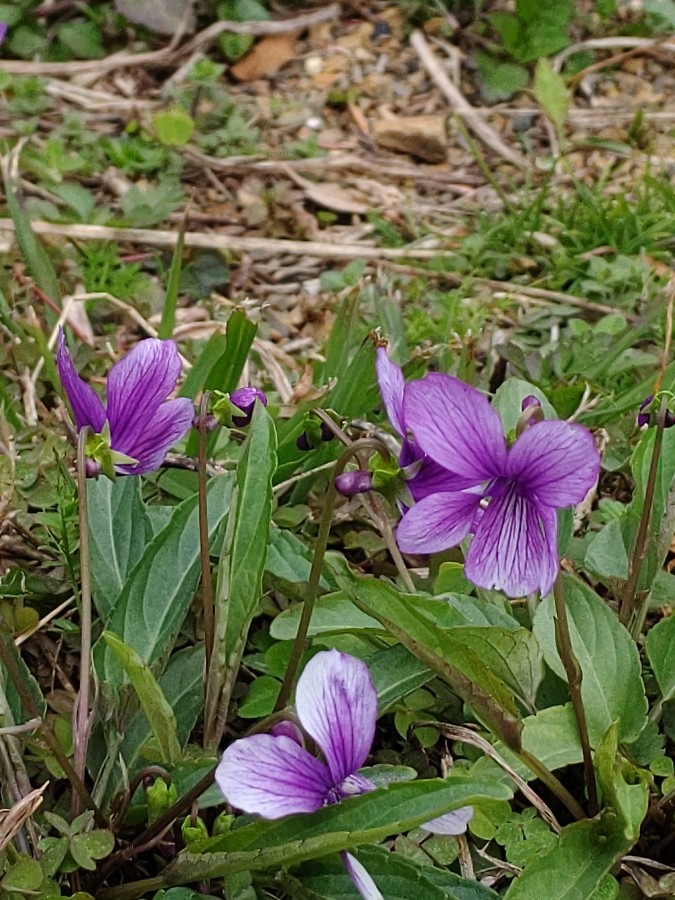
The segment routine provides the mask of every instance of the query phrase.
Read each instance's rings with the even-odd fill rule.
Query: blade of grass
[[[160,324],[158,330],[158,338],[167,339],[171,337],[174,330],[182,264],[182,257],[186,232],[188,223],[188,216],[190,204],[188,203],[185,209],[171,263],[167,280],[165,297]]]

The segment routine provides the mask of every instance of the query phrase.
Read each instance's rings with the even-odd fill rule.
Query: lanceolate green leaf
[[[339,582],[358,608],[377,620],[413,654],[448,682],[456,692],[492,730],[515,750],[519,749],[522,724],[518,719],[514,698],[505,684],[485,664],[479,655],[467,647],[450,632],[443,631],[418,611],[417,605],[424,605],[424,599],[401,594],[382,581],[354,576],[347,577],[336,572]]]
[[[652,780],[650,773],[633,765],[618,752],[618,723],[614,723],[607,731],[596,751],[594,762],[599,786],[606,806],[614,812],[629,846],[638,839],[642,822],[647,812],[649,797],[648,783]]]
[[[586,820],[568,826],[562,830],[557,846],[526,867],[520,876],[513,882],[506,895],[506,900],[533,900],[541,898],[548,900],[577,900],[590,897],[616,863],[630,848],[632,842],[626,840],[616,826],[616,820],[613,814],[605,814],[600,819]]]
[[[130,574],[109,619],[108,629],[136,651],[144,662],[151,664],[169,650],[176,633],[187,612],[197,586],[199,577],[199,538],[197,500],[196,495],[177,506],[169,522],[148,544],[142,557]],[[228,473],[212,479],[208,487],[209,511],[209,534],[212,539],[229,509],[232,480]],[[94,648],[94,658],[102,682],[118,687],[124,680],[122,668],[100,640]]]
[[[387,900],[475,900],[498,900],[498,894],[477,882],[464,879],[450,871],[425,864],[421,865],[399,853],[394,853],[380,846],[359,848],[354,854],[365,867]],[[311,896],[317,900],[355,900],[359,897],[340,857],[336,855],[303,864],[293,880],[312,892]]]
[[[618,720],[620,741],[627,742],[634,740],[646,724],[647,705],[637,647],[612,610],[587,586],[570,576],[564,576],[564,585],[573,649],[582,670],[582,696],[586,713],[591,743],[596,746],[612,723]],[[542,648],[547,663],[559,677],[565,679],[565,672],[556,648],[553,597],[548,597],[540,606],[535,616],[534,631]]]
[[[646,640],[646,652],[661,693],[661,702],[667,702],[675,696],[675,617],[667,616],[649,630]]]
[[[90,541],[90,552],[93,594],[97,610],[105,622],[108,618],[131,571],[142,555],[146,544],[152,533],[151,525],[141,498],[141,478],[127,477],[114,480],[103,478],[87,481],[87,498]]]
[[[168,884],[176,884],[213,877],[220,877],[229,871],[256,870],[295,863],[333,852],[379,841],[393,834],[407,831],[441,814],[484,799],[508,799],[513,795],[509,787],[491,780],[472,780],[457,776],[446,779],[396,783],[381,789],[320,810],[313,814],[292,816],[282,820],[258,822],[204,842],[197,853],[184,854],[167,870]]]
[[[180,760],[181,750],[177,735],[176,719],[173,710],[149,668],[135,651],[110,632],[103,632],[103,638],[107,645],[123,667],[133,686],[142,708],[147,718],[159,748],[161,762],[171,767]]]
[[[246,643],[249,628],[260,602],[272,506],[272,479],[276,464],[276,434],[272,419],[261,404],[256,404],[242,456],[237,469],[232,511],[229,519],[223,552],[219,565],[215,603],[215,625],[214,648],[208,675],[205,714],[207,742],[212,747],[217,746],[225,723],[231,693]]]

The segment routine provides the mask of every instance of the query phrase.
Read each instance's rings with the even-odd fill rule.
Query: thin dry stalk
[[[450,80],[434,54],[421,31],[417,30],[411,36],[410,43],[417,53],[422,64],[433,81],[446,98],[455,112],[460,115],[467,125],[485,145],[514,166],[523,170],[531,168],[531,162],[504,142],[501,138],[476,112],[460,91]]]

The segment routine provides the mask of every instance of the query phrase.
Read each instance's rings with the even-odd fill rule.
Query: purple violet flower
[[[405,382],[402,369],[389,358],[385,346],[377,347],[376,364],[376,372],[379,389],[390,423],[398,435],[403,439],[399,460],[399,464],[407,481],[407,485],[414,500],[418,501],[427,496],[438,492],[456,490],[456,478],[446,469],[439,465],[424,452],[416,441],[408,436],[407,422],[404,412],[404,398],[409,386]]]
[[[0,22],[0,44],[3,42],[7,34],[8,26],[6,22]]]
[[[143,340],[112,367],[107,380],[107,403],[105,407],[92,387],[80,378],[67,348],[64,333],[60,331],[58,339],[57,364],[64,390],[72,408],[77,431],[88,425],[97,434],[109,428],[109,450],[131,459],[134,463],[114,464],[117,474],[138,475],[152,471],[161,465],[168,449],[186,433],[191,426],[194,413],[192,402],[186,398],[166,400],[175,387],[181,371],[179,354],[175,342],[152,339]]]
[[[520,597],[539,590],[543,596],[549,592],[559,569],[556,510],[579,503],[598,478],[600,459],[590,432],[581,426],[555,420],[535,422],[522,433],[511,448],[507,449],[500,416],[482,393],[451,376],[433,373],[407,386],[403,408],[405,420],[421,450],[454,476],[456,488],[426,495],[405,514],[397,529],[397,543],[406,553],[433,553],[458,545],[470,532],[474,533],[465,563],[465,576],[482,588],[503,590],[510,597]]]
[[[248,813],[255,813],[267,819],[275,819],[298,813],[310,813],[351,796],[374,790],[374,785],[358,772],[369,754],[374,736],[377,716],[377,694],[366,663],[336,650],[320,652],[310,660],[298,681],[296,691],[296,709],[299,722],[322,751],[325,763],[311,755],[290,733],[257,734],[237,740],[226,749],[216,771],[216,782],[230,804]],[[342,852],[342,859],[360,895],[367,900],[382,900],[382,896],[368,872],[350,853]],[[464,807],[423,825],[425,829],[444,834],[463,834],[473,814],[473,807]]]
[[[230,394],[230,401],[241,413],[241,415],[232,414],[232,423],[238,427],[243,427],[250,424],[253,414],[254,407],[256,401],[260,401],[264,406],[267,406],[268,401],[264,392],[257,388],[253,387],[243,387],[237,389]]]

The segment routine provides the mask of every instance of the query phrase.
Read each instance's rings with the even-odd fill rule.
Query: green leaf
[[[383,714],[414,690],[424,685],[434,677],[433,672],[404,647],[398,643],[379,652],[368,658],[368,665],[371,677],[378,693],[379,715]]]
[[[159,679],[159,686],[174,712],[176,720],[176,731],[181,747],[185,747],[203,706],[204,689],[203,685],[204,655],[203,644],[182,650],[171,657],[163,674]],[[143,711],[139,710],[125,730],[124,737],[120,750],[125,772],[130,777],[136,774],[143,763],[157,761],[154,755],[148,758],[144,754],[145,747],[152,738],[152,729]],[[122,767],[118,767],[106,795],[106,801],[122,788],[123,774]]]
[[[512,694],[502,680],[497,677],[474,651],[466,647],[450,633],[439,629],[416,608],[423,602],[422,598],[400,594],[384,582],[352,575],[348,578],[335,572],[340,584],[360,609],[377,620],[414,655],[448,682],[456,692],[493,731],[515,749],[519,746],[522,725],[516,716],[516,707]]]
[[[613,722],[618,720],[620,740],[625,743],[634,740],[645,726],[647,709],[638,650],[630,635],[609,607],[587,586],[570,576],[564,576],[564,588],[573,649],[582,670],[582,694],[588,725],[591,744],[596,747]],[[550,595],[540,605],[535,616],[534,629],[547,663],[560,678],[567,680],[556,646],[554,623],[554,600]]]
[[[603,578],[613,578],[626,579],[628,575],[628,556],[623,541],[621,520],[613,519],[591,538],[588,544],[584,561],[584,566]]]
[[[675,696],[675,617],[667,616],[649,630],[646,640],[646,652],[661,693],[661,700],[664,704]]]
[[[437,595],[445,593],[454,594],[462,594],[470,590],[470,584],[464,573],[464,567],[462,563],[456,562],[444,562],[440,565],[438,573],[434,582],[433,592]]]
[[[266,573],[276,579],[282,580],[288,583],[299,584],[308,582],[313,556],[312,549],[292,532],[286,529],[272,527],[270,537],[265,566]],[[328,591],[337,587],[328,567],[324,565],[320,581],[320,589]]]
[[[366,631],[381,633],[385,630],[379,621],[357,609],[344,592],[337,592],[317,598],[310,623],[309,636],[325,634],[352,632],[356,633]],[[273,620],[270,629],[271,636],[277,640],[292,640],[296,635],[304,603],[300,603],[285,611]]]
[[[185,235],[188,223],[188,209],[186,208],[180,227],[168,275],[160,324],[157,335],[161,339],[167,339],[172,336],[174,327],[180,285],[182,265],[182,259]]]
[[[90,553],[93,594],[97,610],[104,621],[108,618],[131,571],[141,557],[151,534],[151,527],[141,496],[141,478],[126,477],[113,480],[104,478],[87,481],[87,500],[89,527]]]
[[[266,675],[259,675],[250,685],[248,693],[238,706],[238,715],[243,718],[262,718],[268,715],[273,711],[282,683],[276,678]]]
[[[7,177],[4,184],[7,207],[14,223],[16,238],[22,255],[27,263],[30,274],[39,288],[56,304],[60,304],[60,293],[59,282],[56,272],[46,251],[33,232],[29,215],[25,209],[22,195],[15,191],[14,186]]]
[[[374,846],[361,848],[354,854],[374,880],[383,896],[390,900],[413,900],[418,897],[427,900],[497,900],[498,896],[495,892],[477,883],[462,878],[449,871],[428,865],[420,865],[398,853],[391,852],[383,847]],[[310,896],[319,900],[358,900],[359,896],[339,855],[304,863],[295,874],[303,888],[311,892]]]
[[[92,871],[96,871],[96,861],[107,857],[115,847],[115,838],[110,831],[99,829],[90,832],[78,834],[72,837],[69,848],[71,854],[80,867]]]
[[[596,750],[594,761],[598,782],[605,805],[615,813],[624,836],[629,845],[637,840],[648,806],[650,773],[633,765],[618,752],[618,730],[616,722],[608,730]]]
[[[195,127],[195,123],[192,117],[182,106],[176,105],[155,114],[152,120],[156,135],[160,143],[169,147],[183,147],[190,141]]]
[[[151,664],[169,649],[191,603],[199,581],[200,569],[197,497],[193,496],[176,507],[169,522],[148,544],[142,557],[130,574],[110,616],[107,629],[136,651],[143,662]],[[233,481],[228,473],[213,478],[208,487],[209,537],[213,539],[228,511]],[[94,658],[101,680],[113,686],[120,686],[125,679],[119,663],[99,639],[94,649]]]
[[[496,675],[518,696],[529,711],[534,712],[537,691],[544,675],[543,656],[535,635],[525,628],[518,628],[514,630],[494,627],[468,627],[455,628],[451,635],[456,639],[475,652],[492,671]]]
[[[514,431],[522,415],[522,401],[529,396],[534,396],[540,401],[543,413],[546,419],[557,419],[558,415],[546,396],[538,387],[520,378],[510,377],[496,391],[491,405],[499,412],[504,428],[505,433],[509,434]]]
[[[39,861],[21,855],[9,868],[0,882],[0,889],[3,893],[12,891],[25,892],[37,891],[40,887],[44,876]]]
[[[533,87],[535,97],[549,118],[559,130],[563,127],[568,110],[570,97],[569,92],[561,75],[554,70],[548,59],[542,56],[538,61],[535,68]]]
[[[103,632],[102,637],[122,666],[132,684],[148,720],[160,750],[161,761],[168,766],[176,765],[181,756],[181,749],[177,734],[176,720],[173,710],[149,668],[135,651],[110,632]]]
[[[215,601],[214,647],[207,679],[205,721],[214,731],[208,732],[211,739],[218,740],[226,720],[232,688],[236,679],[251,623],[257,612],[262,594],[262,582],[272,509],[272,479],[276,465],[276,434],[273,421],[263,405],[256,404],[236,474],[236,485],[223,550],[219,564]]]
[[[490,54],[479,51],[474,56],[479,77],[481,94],[487,102],[494,102],[508,99],[526,87],[529,80],[529,73],[525,67],[516,63],[501,61]]]
[[[444,781],[438,779],[412,782],[398,782],[389,786],[324,808],[312,814],[291,816],[282,820],[257,822],[204,842],[198,846],[199,852],[182,853],[163,873],[166,885],[219,877],[231,872],[286,866],[319,856],[380,841],[392,834],[408,831],[435,817],[482,799],[508,799],[513,795],[510,787],[488,779],[474,780],[452,775]]]
[[[512,884],[506,894],[506,900],[532,900],[542,898],[549,900],[577,900],[591,897],[615,864],[630,848],[633,842],[627,842],[621,833],[617,830],[615,817],[610,813],[606,813],[598,819],[586,820],[564,827],[557,846],[526,867],[522,873]]]
[[[657,475],[652,508],[649,521],[649,537],[638,583],[638,591],[649,590],[662,567],[675,529],[675,429],[664,429],[661,452],[657,467]],[[624,521],[624,541],[627,548],[632,551],[644,504],[644,498],[657,428],[649,428],[642,436],[633,456],[631,467],[635,483],[635,490]]]

